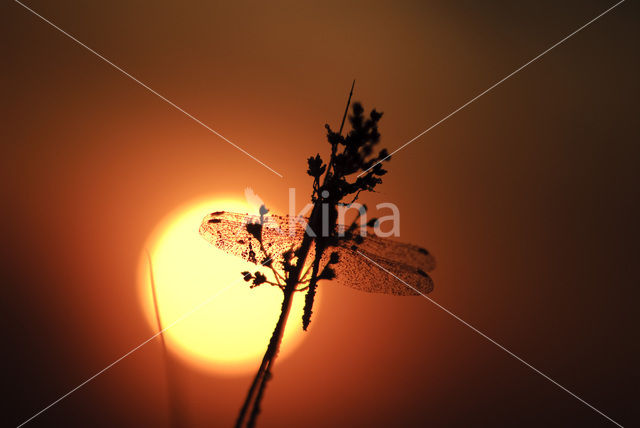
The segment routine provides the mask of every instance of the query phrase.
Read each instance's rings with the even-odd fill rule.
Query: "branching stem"
[[[280,315],[259,369],[255,376],[239,415],[236,421],[236,428],[242,428],[248,411],[251,406],[250,418],[247,423],[247,427],[254,427],[259,414],[261,401],[267,384],[271,377],[271,373],[270,368],[274,363],[278,353],[286,325],[290,312],[296,288],[299,282],[302,270],[314,239],[305,233],[300,249],[297,252],[297,261],[294,269],[287,278]],[[310,219],[310,227],[314,228],[320,209],[319,201],[314,207]]]

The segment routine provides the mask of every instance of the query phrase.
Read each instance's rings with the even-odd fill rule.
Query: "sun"
[[[160,318],[164,332],[166,344],[172,353],[195,367],[220,374],[243,374],[254,370],[259,364],[277,320],[282,300],[282,293],[273,286],[265,285],[252,289],[243,280],[240,271],[257,271],[257,266],[222,252],[211,245],[199,235],[198,228],[205,215],[214,211],[253,212],[245,202],[226,198],[208,198],[192,202],[177,209],[160,222],[150,236],[142,253],[138,271],[139,292],[146,318],[154,332],[158,330],[151,286],[151,272],[155,283]],[[301,320],[304,302],[303,296],[299,295],[295,298],[285,333],[280,356],[285,356],[298,346],[302,338]]]

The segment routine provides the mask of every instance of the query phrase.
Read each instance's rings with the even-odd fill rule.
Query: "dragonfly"
[[[330,247],[330,251],[324,251],[320,263],[327,266],[332,252],[338,254],[339,262],[331,265],[337,280],[341,285],[369,293],[379,293],[402,296],[414,296],[431,292],[434,287],[433,281],[429,274],[436,266],[434,257],[425,249],[418,246],[368,234],[363,237],[355,223],[347,227],[343,227],[344,236],[336,241],[336,245]],[[203,238],[220,250],[258,265],[264,265],[269,262],[280,263],[284,262],[284,254],[300,245],[307,230],[307,219],[303,217],[296,217],[273,215],[257,220],[250,215],[223,211],[209,213],[202,221],[199,232]],[[261,243],[245,226],[259,220],[262,225]],[[313,260],[315,248],[311,248],[308,259]],[[412,286],[410,287],[397,279],[399,278]]]

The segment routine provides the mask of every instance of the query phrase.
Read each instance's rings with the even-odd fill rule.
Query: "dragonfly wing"
[[[414,295],[429,293],[433,288],[433,282],[428,273],[435,268],[435,260],[427,251],[420,247],[374,236],[369,236],[362,238],[340,240],[338,246],[332,246],[324,252],[322,265],[327,264],[331,252],[338,251],[340,261],[332,266],[336,273],[336,279],[343,285],[366,292],[400,295]],[[200,227],[200,234],[218,249],[256,264],[262,264],[270,258],[275,263],[281,263],[285,252],[300,245],[305,233],[306,219],[290,223],[290,216],[269,216],[265,221],[262,231],[262,243],[267,253],[263,251],[259,241],[247,229],[247,224],[257,222],[257,217],[249,215],[220,211],[206,215]],[[313,260],[314,252],[312,247],[308,260]]]
[[[241,258],[252,263],[261,264],[269,258],[262,250],[260,243],[247,229],[247,225],[258,221],[258,217],[247,214],[242,214],[223,211],[218,211],[205,216],[201,224],[199,231],[205,240],[224,252]],[[297,246],[301,242],[304,232],[304,227],[299,222],[290,228],[288,217],[271,215],[266,219],[262,229],[262,242],[267,253],[272,257],[272,261],[277,262],[282,261],[282,254],[293,246]]]
[[[365,253],[379,256],[394,262],[408,264],[419,268],[425,272],[430,272],[434,270],[436,266],[435,258],[425,249],[418,246],[373,235],[367,235],[358,243],[359,240],[353,239],[345,241],[343,246],[350,247],[355,244],[359,250]]]
[[[429,293],[433,290],[434,284],[427,272],[432,271],[435,267],[435,260],[427,251],[420,247],[387,239],[370,236],[364,238],[360,243],[350,240],[342,241],[337,250],[341,260],[333,266],[336,273],[336,281],[345,286],[367,292],[409,296]]]

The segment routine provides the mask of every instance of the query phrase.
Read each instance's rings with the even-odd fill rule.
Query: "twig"
[[[288,277],[284,292],[284,297],[279,318],[271,338],[259,369],[255,376],[244,403],[242,407],[235,425],[238,428],[242,427],[249,407],[253,405],[248,423],[249,427],[254,426],[260,410],[260,402],[269,379],[267,368],[274,363],[277,356],[291,308],[293,299],[299,279],[312,243],[314,239],[306,233],[297,255],[298,259],[294,269]],[[310,225],[315,226],[316,220],[320,211],[320,203],[317,202],[312,211],[310,218]],[[258,394],[255,398],[253,397],[256,392],[256,388],[258,388]]]
[[[170,426],[174,428],[178,428],[183,426],[180,409],[179,400],[179,395],[177,391],[177,380],[174,372],[171,358],[168,351],[164,335],[159,308],[151,258],[149,251],[145,250],[147,256],[149,268],[150,282],[154,307],[155,316],[161,344],[163,352],[163,357],[165,365],[165,370],[168,392]]]
[[[352,86],[349,94],[348,99],[343,116],[340,127],[339,131],[339,135],[342,135],[344,125],[348,112],[355,84],[355,78],[352,83]],[[324,179],[323,184],[327,183],[327,180],[330,175],[329,173],[333,165],[333,161],[336,153],[337,144],[333,144],[332,147],[331,155],[329,163],[327,167],[327,172]]]

